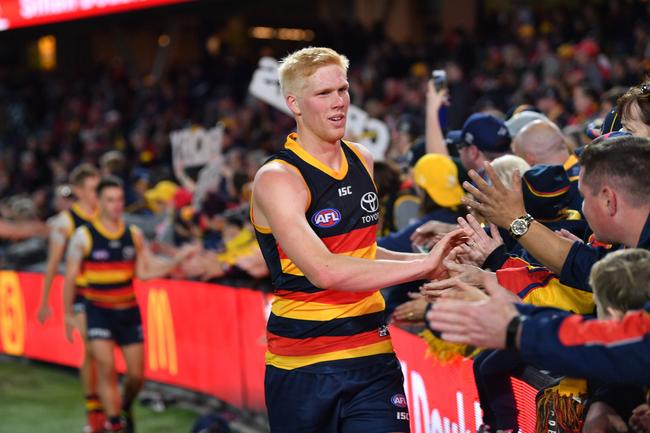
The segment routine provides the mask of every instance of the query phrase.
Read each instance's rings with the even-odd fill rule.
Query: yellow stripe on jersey
[[[117,304],[130,301],[137,299],[134,293],[123,295],[113,295],[109,293],[103,294],[93,293],[89,293],[85,292],[84,296],[87,300],[100,302],[113,303]]]
[[[122,282],[129,282],[134,276],[133,270],[101,270],[103,271],[95,270],[84,270],[84,276],[89,284],[118,284]]]
[[[393,353],[393,348],[391,340],[389,340],[364,346],[321,354],[304,356],[283,356],[273,354],[267,351],[266,354],[266,364],[286,370],[290,370],[322,362],[340,360],[389,353]]]
[[[285,318],[302,320],[325,321],[341,318],[349,318],[383,311],[385,307],[385,302],[383,297],[378,290],[374,294],[355,303],[334,305],[314,302],[298,301],[276,297],[272,305],[272,312],[277,316]]]

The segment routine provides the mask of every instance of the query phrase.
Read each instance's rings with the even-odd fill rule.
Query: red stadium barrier
[[[269,297],[257,291],[196,282],[164,280],[137,283],[136,289],[144,324],[146,352],[146,375],[149,379],[211,394],[235,406],[259,411],[264,409],[263,385],[265,340],[264,324],[268,313]],[[434,359],[425,356],[426,346],[422,339],[392,327],[393,342],[405,374],[405,386],[410,408],[413,433],[474,433],[481,419],[471,360],[459,360],[443,366]],[[70,366],[79,365],[82,348],[77,335],[74,344],[68,343],[64,335],[61,295],[62,277],[56,278],[52,291],[53,317],[44,325],[38,324],[36,317],[43,277],[37,274],[2,271],[0,275],[0,352]],[[534,433],[536,390],[522,381],[516,381],[516,393],[520,406],[522,426],[524,433]],[[123,363],[119,358],[117,367],[123,370]]]

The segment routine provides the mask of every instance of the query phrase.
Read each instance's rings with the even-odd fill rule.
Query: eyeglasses
[[[467,147],[471,146],[471,145],[463,141],[461,141],[456,143],[456,149],[459,150],[460,150]]]

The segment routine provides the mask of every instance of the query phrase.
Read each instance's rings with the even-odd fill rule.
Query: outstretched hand
[[[474,183],[464,182],[463,186],[474,198],[464,197],[462,200],[464,204],[476,210],[484,217],[491,222],[502,228],[508,228],[513,220],[522,216],[526,213],[523,199],[520,173],[517,170],[513,175],[513,180],[512,189],[507,188],[501,181],[493,167],[486,161],[485,170],[487,175],[492,184],[490,186],[475,170],[470,170],[468,174]]]
[[[428,267],[431,271],[425,278],[433,280],[442,276],[446,273],[446,269],[443,264],[443,261],[455,247],[467,241],[469,233],[463,229],[457,229],[445,235],[433,248],[429,253],[426,258],[428,262]]]
[[[470,302],[452,299],[441,299],[435,303],[433,308],[427,315],[427,319],[431,327],[436,330],[442,332],[442,339],[452,342],[473,345],[478,347],[500,349],[505,347],[506,328],[511,319],[518,314],[517,310],[513,302],[513,295],[495,282],[485,280],[485,289],[490,298],[486,300]]]

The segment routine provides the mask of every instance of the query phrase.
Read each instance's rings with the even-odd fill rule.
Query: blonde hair
[[[343,55],[329,48],[321,47],[309,47],[293,52],[281,60],[279,70],[279,79],[282,92],[284,96],[290,93],[294,93],[299,92],[302,88],[304,79],[310,76],[320,67],[333,64],[341,67],[347,73],[349,65],[349,60]]]
[[[509,188],[512,188],[513,180],[513,176],[515,169],[519,170],[520,175],[530,169],[530,165],[523,159],[514,155],[507,154],[494,159],[490,164],[495,170],[499,178],[504,185]]]
[[[623,312],[642,308],[646,302],[650,301],[650,251],[643,249],[634,248],[621,250],[609,254],[593,265],[588,282],[592,287],[594,295],[603,308],[611,307]]]

